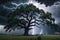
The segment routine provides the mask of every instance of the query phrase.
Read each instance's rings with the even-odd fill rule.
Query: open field
[[[40,37],[42,38],[40,39],[45,40],[60,40],[60,35],[45,35]]]
[[[21,36],[9,35],[0,35],[0,40],[40,40],[40,36]],[[42,35],[41,38],[41,40],[60,40],[60,35]]]

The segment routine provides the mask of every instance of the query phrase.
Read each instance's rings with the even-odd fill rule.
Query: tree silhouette
[[[50,6],[54,4],[56,2],[60,0],[35,0],[37,1],[41,3],[41,4],[45,4],[46,6]]]
[[[56,19],[52,18],[52,14],[48,12],[46,14],[42,9],[40,10],[33,5],[34,4],[28,4],[30,5],[26,4],[25,5],[21,5],[13,12],[8,15],[8,24],[3,28],[6,29],[6,33],[7,31],[11,32],[9,31],[13,30],[15,31],[15,29],[24,29],[24,35],[28,35],[30,29],[31,31],[32,27],[36,27],[34,26],[41,28],[37,25],[43,25],[47,24],[48,26],[52,26],[50,25],[54,24],[55,20]]]

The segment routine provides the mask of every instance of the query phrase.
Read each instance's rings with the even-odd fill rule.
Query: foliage
[[[7,29],[5,30],[10,32],[11,30],[15,30],[17,28],[18,29],[22,29],[20,28],[26,29],[23,31],[25,31],[24,35],[28,35],[29,30],[33,29],[30,27],[36,27],[34,26],[41,28],[37,25],[42,25],[47,24],[48,26],[52,26],[53,23],[54,25],[55,20],[56,19],[52,18],[52,14],[48,12],[46,14],[42,9],[40,10],[33,5],[31,4],[27,5],[26,3],[25,5],[21,5],[13,12],[8,15],[8,24],[3,28],[5,29]]]

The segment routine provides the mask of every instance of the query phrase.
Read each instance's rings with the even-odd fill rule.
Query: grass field
[[[40,40],[40,36],[20,36],[8,35],[0,35],[0,40]],[[60,40],[60,35],[42,35],[41,38],[41,40]]]

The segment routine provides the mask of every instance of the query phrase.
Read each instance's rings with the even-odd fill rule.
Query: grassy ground
[[[60,40],[60,35],[45,35],[40,37],[42,38],[40,39],[45,40]]]
[[[0,35],[0,40],[40,40],[40,36],[20,36],[8,35]],[[41,40],[60,40],[60,35],[43,35],[42,37],[41,35]]]

